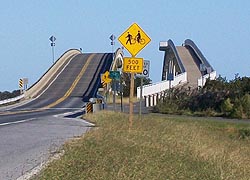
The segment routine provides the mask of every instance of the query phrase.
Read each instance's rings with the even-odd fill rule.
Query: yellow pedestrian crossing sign
[[[135,23],[131,25],[118,39],[123,46],[128,50],[133,57],[134,57],[148,44],[151,40],[149,36],[140,28],[138,24]]]

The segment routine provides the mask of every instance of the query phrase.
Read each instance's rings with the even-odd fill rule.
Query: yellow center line
[[[44,107],[38,109],[32,110],[28,110],[13,112],[0,113],[0,115],[6,115],[22,113],[31,112],[36,112],[51,108],[57,105],[62,102],[69,97],[82,77],[85,72],[91,61],[95,55],[96,54],[91,54],[88,58],[85,64],[76,78],[69,89],[68,90],[63,96],[56,101]]]
[[[68,90],[68,91],[64,94],[65,95],[56,101],[42,108],[43,109],[47,109],[55,106],[63,101],[69,97],[73,91],[83,75],[91,61],[91,58],[92,60],[95,54],[92,54],[87,60],[87,61],[76,78],[69,89]]]

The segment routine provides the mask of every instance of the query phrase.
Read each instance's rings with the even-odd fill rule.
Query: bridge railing
[[[170,85],[170,81],[166,80],[164,81],[163,81],[147,85],[144,85],[142,89],[142,95],[143,97],[152,95],[160,93],[168,89],[169,89]],[[171,81],[171,87],[174,87],[183,83],[186,83],[187,81],[187,73],[185,72],[176,76],[175,76],[173,81]],[[137,87],[137,98],[140,98],[140,87]]]
[[[216,71],[214,71],[210,73],[203,76],[198,79],[198,86],[202,87],[203,86],[204,86],[207,80],[207,79],[211,79],[212,80],[216,79]]]
[[[2,105],[10,103],[15,102],[23,98],[24,98],[24,94],[21,95],[13,98],[2,100],[0,101],[0,105]]]

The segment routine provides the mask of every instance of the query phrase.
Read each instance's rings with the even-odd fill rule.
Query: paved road
[[[83,120],[73,119],[69,119],[57,117],[49,116],[43,117],[30,119],[26,122],[16,124],[0,126],[0,158],[0,180],[11,180],[16,179],[21,176],[28,172],[35,167],[39,166],[47,160],[49,156],[53,155],[64,142],[74,137],[79,136],[86,132],[89,128],[89,124]]]
[[[73,112],[82,110],[86,101],[95,95],[100,84],[100,74],[106,71],[110,67],[112,60],[112,54],[79,54],[71,60],[61,73],[57,75],[55,80],[45,89],[43,93],[35,99],[19,106],[13,106],[10,108],[0,108],[0,179],[1,180],[15,179],[43,162],[67,140],[75,136],[81,135],[89,129],[89,124],[81,120],[58,117],[58,114]]]

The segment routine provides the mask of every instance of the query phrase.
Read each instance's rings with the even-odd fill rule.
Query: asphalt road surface
[[[89,128],[90,124],[82,120],[73,118],[64,118],[65,113],[75,113],[83,110],[86,102],[90,97],[94,97],[100,85],[100,74],[105,72],[110,66],[112,62],[112,54],[100,54],[80,54],[73,58],[67,66],[56,77],[52,82],[52,83],[43,89],[43,93],[36,98],[21,105],[13,106],[10,108],[0,108],[0,180],[11,180],[16,179],[21,176],[47,161],[50,156],[57,152],[59,147],[66,141],[76,136],[79,136],[86,132]]]
[[[59,117],[49,116],[43,116],[45,117],[27,119],[25,121],[14,124],[8,124],[0,126],[0,170],[0,180],[12,180],[24,175],[29,172],[34,168],[43,165],[47,161],[49,157],[54,155],[65,142],[70,139],[75,137],[80,136],[84,133],[90,128],[90,124],[82,120],[76,119],[71,119]]]

